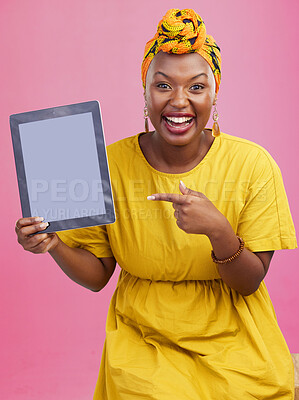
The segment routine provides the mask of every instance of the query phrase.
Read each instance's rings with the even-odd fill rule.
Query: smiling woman
[[[155,130],[128,137],[107,147],[117,219],[114,224],[51,234],[30,235],[43,228],[39,220],[20,219],[15,226],[19,241],[25,249],[37,253],[48,251],[67,275],[76,282],[94,291],[100,291],[112,276],[117,261],[121,269],[118,284],[111,301],[106,324],[106,336],[94,400],[169,399],[221,399],[228,400],[271,399],[292,400],[294,388],[292,359],[278,325],[264,280],[275,250],[297,248],[295,232],[279,168],[267,151],[253,142],[206,128],[219,89],[221,65],[220,50],[212,37],[207,35],[202,18],[192,10],[171,9],[163,18],[153,39],[147,43],[142,68],[142,76],[146,108],[145,115],[150,117]]]
[[[150,163],[163,171],[163,166],[156,165],[157,161],[168,163],[169,167],[164,172],[176,172],[177,168],[176,164],[179,163],[179,172],[184,172],[191,169],[200,162],[208,151],[214,139],[210,132],[204,130],[210,117],[212,107],[216,102],[215,81],[211,68],[201,55],[196,53],[177,55],[159,52],[150,64],[146,79],[145,98],[150,119],[156,131],[140,138],[140,145],[146,157]],[[166,160],[172,154],[172,160]]]

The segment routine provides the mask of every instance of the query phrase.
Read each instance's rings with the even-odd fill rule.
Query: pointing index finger
[[[147,197],[148,200],[163,201],[171,202],[174,203],[179,204],[183,204],[185,201],[185,196],[179,194],[169,193],[158,193]]]

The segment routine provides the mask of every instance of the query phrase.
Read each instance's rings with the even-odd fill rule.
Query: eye
[[[204,85],[200,84],[195,84],[191,86],[190,89],[194,91],[199,91],[204,89]]]
[[[164,83],[158,83],[157,86],[158,88],[165,89],[170,89],[170,86],[168,84]]]

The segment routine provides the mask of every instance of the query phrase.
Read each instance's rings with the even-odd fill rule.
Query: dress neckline
[[[161,176],[170,177],[177,177],[175,178],[187,176],[195,172],[205,164],[213,155],[217,150],[219,146],[221,136],[219,137],[215,137],[215,138],[210,147],[208,151],[202,160],[194,167],[190,170],[182,173],[169,173],[160,171],[154,168],[148,161],[144,155],[140,146],[139,139],[139,137],[145,132],[142,132],[134,136],[135,147],[137,152],[143,161],[144,164],[153,172]]]

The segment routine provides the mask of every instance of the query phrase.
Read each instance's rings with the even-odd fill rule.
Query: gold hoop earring
[[[149,116],[148,112],[147,105],[145,102],[144,110],[145,130],[146,133],[150,132],[149,131],[148,114]]]
[[[219,137],[221,133],[219,127],[218,123],[219,115],[217,109],[216,104],[215,104],[212,117],[214,122],[213,124],[212,131],[212,136],[215,137]]]

